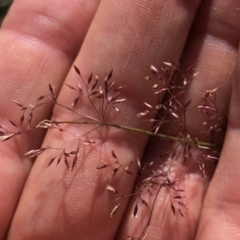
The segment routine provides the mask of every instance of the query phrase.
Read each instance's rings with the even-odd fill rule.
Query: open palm
[[[72,67],[73,63],[81,69],[81,73],[85,78],[92,72],[102,75],[107,71],[114,68],[114,78],[118,84],[126,86],[125,95],[128,100],[122,104],[122,111],[117,120],[120,124],[136,126],[136,114],[142,110],[142,103],[146,98],[150,104],[155,98],[151,91],[146,91],[144,78],[148,73],[150,64],[160,67],[162,61],[182,59],[183,68],[195,63],[195,67],[199,73],[189,87],[186,93],[187,99],[200,98],[206,90],[218,87],[218,99],[222,109],[227,112],[230,103],[228,127],[220,160],[210,184],[208,180],[202,179],[200,171],[182,169],[182,186],[185,190],[186,200],[188,207],[185,220],[172,214],[168,198],[161,195],[156,203],[146,239],[163,239],[231,240],[240,238],[240,218],[238,212],[240,197],[238,186],[240,175],[238,159],[240,155],[238,146],[239,138],[239,99],[240,60],[237,59],[240,27],[240,14],[237,0],[175,0],[129,1],[125,0],[111,1],[88,0],[82,1],[72,0],[64,1],[15,0],[0,30],[0,92],[1,126],[10,119],[17,122],[21,116],[15,109],[11,99],[16,99],[25,104],[31,103],[38,97],[47,93],[49,83],[54,86],[61,102],[68,102],[71,92],[66,88],[62,88],[63,81],[70,84],[77,80],[77,75]],[[50,146],[67,143],[68,139],[58,132],[47,132],[46,137],[42,131],[35,131],[23,138],[16,138],[0,145],[1,160],[0,177],[0,238],[12,240],[23,239],[58,239],[76,239],[93,240],[124,239],[128,236],[140,236],[145,223],[144,216],[150,212],[143,210],[137,218],[131,217],[134,206],[134,200],[126,201],[111,220],[109,215],[115,203],[110,194],[104,191],[107,183],[117,184],[119,191],[129,194],[134,186],[134,179],[124,175],[112,178],[95,168],[111,156],[111,149],[115,150],[119,158],[129,162],[134,156],[144,156],[144,161],[150,161],[152,156],[157,156],[165,146],[161,142],[123,131],[110,130],[93,151],[83,155],[72,172],[67,171],[63,165],[46,167],[51,156],[46,154],[38,157],[35,163],[23,156],[25,152],[43,145]],[[58,108],[52,110],[50,106],[42,108],[34,118],[35,122],[48,118],[52,115],[53,119],[66,119],[66,113]],[[187,123],[190,135],[200,131],[196,123],[200,113],[196,111],[196,115],[190,116]],[[85,126],[69,126],[70,131],[85,132]],[[151,127],[145,122],[139,121],[138,127]],[[171,126],[165,130],[171,132]]]

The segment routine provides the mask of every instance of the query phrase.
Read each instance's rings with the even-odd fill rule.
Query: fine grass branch
[[[107,122],[102,122],[97,120],[95,121],[82,121],[84,122],[78,121],[51,121],[47,120],[48,124],[62,124],[81,125],[96,125],[110,127],[137,133],[146,134],[146,135],[160,138],[171,141],[182,142],[186,142],[186,139],[179,137],[171,135],[159,133],[157,133],[139,128],[132,127],[113,123]],[[196,145],[201,148],[218,149],[222,148],[220,147],[222,146],[215,143],[209,142],[199,141],[196,139],[194,140],[187,140],[187,143],[192,145]],[[37,127],[41,127],[42,124],[40,123],[41,124]]]

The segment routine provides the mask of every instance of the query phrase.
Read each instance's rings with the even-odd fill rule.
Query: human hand
[[[87,77],[90,72],[101,74],[114,68],[114,78],[118,84],[127,86],[124,92],[129,100],[122,104],[122,112],[116,120],[125,125],[135,125],[136,114],[142,110],[143,98],[154,103],[155,96],[146,90],[145,81],[141,81],[148,72],[148,64],[159,66],[162,61],[171,60],[182,57],[182,66],[186,67],[195,62],[198,73],[186,93],[186,99],[200,98],[206,90],[221,86],[218,92],[219,103],[223,109],[227,110],[230,95],[229,91],[232,80],[235,80],[235,68],[239,36],[239,15],[237,1],[229,0],[202,1],[199,9],[200,1],[111,1],[69,1],[65,3],[60,1],[25,1],[17,0],[13,5],[0,31],[1,92],[0,98],[3,123],[10,119],[18,122],[19,117],[11,106],[11,99],[17,99],[24,103],[30,103],[40,96],[46,94],[49,82],[56,87],[56,91],[60,90],[63,82],[72,83],[76,81],[76,74],[71,67],[73,63],[79,67],[83,76]],[[131,217],[134,202],[124,203],[113,218],[109,220],[109,214],[115,203],[110,194],[103,191],[108,183],[115,184],[120,192],[130,193],[134,184],[134,178],[118,175],[113,179],[101,171],[96,171],[96,165],[111,158],[109,153],[113,148],[120,159],[127,161],[142,155],[147,143],[148,138],[122,131],[118,132],[111,129],[95,150],[83,154],[84,158],[80,158],[74,170],[70,173],[62,166],[46,168],[46,161],[53,156],[47,153],[38,157],[33,167],[31,161],[22,158],[24,152],[40,147],[42,140],[44,145],[56,146],[68,141],[58,132],[48,132],[43,142],[43,132],[33,132],[23,140],[16,139],[0,145],[2,160],[0,175],[2,186],[0,190],[1,202],[0,239],[6,234],[12,217],[7,239],[115,239],[123,239],[128,235],[139,236],[145,224],[144,216],[150,212],[142,209],[137,219]],[[195,239],[224,239],[238,237],[238,219],[235,213],[239,197],[236,184],[238,177],[237,162],[238,152],[236,144],[237,140],[237,88],[237,84],[233,92],[228,132],[219,165],[207,193],[204,204],[201,205],[209,183],[203,179],[198,171],[184,170],[182,183],[186,193],[187,211],[185,220],[172,215],[168,197],[160,196],[157,202],[146,239]],[[147,160],[159,154],[162,143],[152,141],[143,157]],[[36,122],[48,117],[51,113],[50,107],[46,107],[33,117]],[[188,127],[190,135],[199,130],[196,125],[196,115],[189,117]],[[67,118],[66,113],[56,108],[53,113],[54,120]],[[60,92],[59,100],[67,102],[70,92],[64,88]],[[83,132],[83,126],[70,126],[72,131]],[[147,123],[141,122],[138,127],[149,127]],[[27,182],[21,196],[21,191],[27,178]]]

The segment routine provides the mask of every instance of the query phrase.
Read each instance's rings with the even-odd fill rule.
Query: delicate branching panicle
[[[197,108],[192,103],[192,99],[185,100],[184,94],[189,84],[197,74],[193,65],[188,68],[184,74],[180,69],[179,64],[172,61],[165,61],[160,69],[150,64],[150,76],[145,77],[144,81],[152,82],[151,90],[156,99],[155,104],[150,103],[147,99],[142,102],[143,110],[137,114],[136,119],[152,123],[152,129],[144,129],[116,124],[108,121],[108,112],[113,111],[120,113],[121,105],[126,99],[121,97],[124,86],[120,86],[115,83],[112,70],[102,79],[92,73],[84,79],[78,67],[74,66],[75,71],[79,78],[79,82],[64,85],[74,94],[69,104],[59,102],[54,88],[50,83],[47,95],[39,96],[34,104],[25,105],[16,100],[13,100],[21,112],[18,124],[9,120],[9,126],[0,125],[0,141],[6,141],[14,137],[39,128],[44,129],[58,131],[72,136],[72,141],[64,147],[44,146],[38,149],[30,150],[24,155],[30,158],[34,158],[50,150],[54,153],[53,157],[47,161],[46,168],[63,163],[67,169],[73,170],[77,164],[82,147],[90,145],[94,147],[99,141],[91,136],[96,130],[103,127],[116,128],[126,131],[146,134],[151,137],[160,138],[171,144],[170,149],[164,149],[158,156],[141,163],[136,155],[128,163],[122,163],[114,149],[111,152],[112,162],[104,162],[96,166],[97,170],[109,172],[110,181],[118,175],[123,174],[137,180],[138,184],[131,193],[123,193],[109,183],[106,187],[106,191],[115,196],[116,202],[109,214],[111,219],[121,207],[123,201],[130,197],[135,197],[135,203],[132,214],[135,219],[141,210],[140,205],[144,206],[150,212],[141,236],[128,236],[127,239],[143,239],[151,222],[153,210],[160,193],[166,194],[169,201],[169,207],[174,215],[178,214],[183,217],[188,213],[184,191],[181,187],[181,179],[176,179],[177,174],[173,174],[178,165],[187,166],[191,162],[198,166],[203,177],[208,177],[204,167],[206,162],[217,162],[220,154],[220,147],[214,141],[214,134],[225,130],[227,117],[217,106],[217,89],[207,90],[199,100],[197,106],[204,119],[201,126],[207,129],[206,136],[211,136],[211,142],[204,142],[196,137],[198,133],[189,132],[187,124],[187,113],[192,108]],[[51,105],[62,109],[69,113],[69,119],[45,119],[33,124],[35,112],[41,107],[47,105]],[[65,125],[83,125],[88,127],[84,133],[72,132]],[[79,107],[82,103],[87,104],[87,110]],[[171,129],[171,135],[166,134],[166,129]]]

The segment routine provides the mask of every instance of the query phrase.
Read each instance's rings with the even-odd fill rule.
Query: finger
[[[59,89],[75,56],[79,49],[97,6],[97,1],[87,1],[80,3],[77,1],[68,1],[68,3],[56,1],[26,1],[16,0],[12,6],[10,11],[4,22],[0,31],[0,67],[1,75],[0,82],[1,88],[0,101],[1,125],[11,131],[19,131],[7,120],[11,120],[18,124],[22,113],[20,108],[11,99],[17,100],[24,105],[31,103],[35,104],[37,96],[46,94],[46,88],[49,83],[53,84]],[[38,147],[41,142],[44,133],[39,131],[16,139],[7,143],[1,143],[1,162],[0,179],[4,184],[0,190],[1,207],[0,222],[0,238],[2,239],[8,226],[16,206],[21,191],[31,166],[31,162],[23,158],[23,154],[29,149]],[[39,121],[49,116],[51,110],[51,106],[47,106],[34,116],[33,121]],[[1,140],[4,139],[3,129],[1,129]],[[27,128],[23,124],[22,129]],[[77,17],[81,15],[81,20]],[[67,7],[69,11],[65,11]]]
[[[185,104],[188,100],[192,100],[185,115],[185,121],[183,115],[181,116],[182,122],[171,124],[165,123],[159,132],[175,136],[179,136],[179,131],[186,139],[184,144],[159,141],[159,139],[153,139],[149,142],[145,157],[144,158],[146,162],[156,164],[151,167],[148,175],[136,185],[141,190],[131,202],[124,219],[119,235],[119,240],[127,235],[138,237],[148,234],[146,239],[194,239],[198,225],[199,217],[205,192],[215,164],[204,161],[207,178],[203,179],[198,164],[199,159],[197,156],[201,157],[201,149],[191,149],[192,156],[187,154],[187,160],[184,161],[183,151],[184,147],[188,145],[187,138],[193,139],[198,138],[199,141],[211,141],[212,136],[208,133],[210,129],[216,122],[210,120],[197,109],[201,98],[205,95],[206,91],[218,87],[216,94],[217,98],[218,114],[215,119],[222,116],[222,112],[226,114],[230,95],[230,87],[234,74],[235,61],[237,53],[237,48],[239,37],[239,30],[237,12],[234,12],[236,5],[236,1],[223,1],[217,0],[213,1],[204,1],[201,6],[192,29],[182,57],[182,61],[183,73],[191,64],[196,63],[195,67],[199,74],[190,81],[182,99],[182,104]],[[151,188],[147,184],[146,179],[153,176],[152,170],[156,173],[163,173],[157,178],[153,178],[154,181],[158,181],[159,185]],[[184,193],[172,190],[166,180],[166,176],[172,181],[179,181],[179,188],[185,190]],[[136,203],[138,207],[138,213],[137,218],[132,217],[136,208]],[[181,219],[181,212],[179,215],[178,208],[184,213],[186,219]],[[218,143],[222,144],[222,133],[217,138]],[[149,208],[141,202],[141,198],[148,202]],[[188,211],[178,203],[182,202],[187,205]],[[153,193],[153,197],[146,190],[147,186]],[[185,198],[174,198],[174,196],[185,196]],[[176,212],[174,217],[172,205]],[[208,121],[207,126],[201,123]],[[168,154],[164,157],[160,158],[164,153]],[[231,11],[231,17],[227,18],[224,16],[229,16]],[[170,164],[174,164],[173,168]]]
[[[106,169],[102,171],[95,169],[102,162],[112,163],[111,151],[113,148],[121,164],[130,162],[141,156],[147,137],[136,134],[130,134],[125,132],[103,128],[100,132],[96,131],[94,135],[86,136],[86,139],[95,139],[102,135],[101,139],[96,147],[83,149],[80,145],[78,162],[72,173],[67,172],[65,167],[62,163],[57,169],[52,165],[46,170],[46,166],[53,155],[47,153],[39,157],[27,184],[26,188],[10,230],[9,239],[15,239],[19,233],[23,238],[46,239],[66,239],[66,237],[73,239],[113,239],[117,229],[127,201],[124,199],[119,210],[113,219],[109,220],[109,214],[116,204],[113,197],[103,190],[107,184],[113,185],[120,191],[127,195],[131,190],[134,179],[121,172],[116,173],[116,178],[111,179],[111,170]],[[142,127],[149,125],[141,123],[136,123],[136,114],[140,110],[142,96],[150,97],[149,102],[154,102],[153,97],[145,89],[144,82],[141,80],[149,67],[148,64],[160,62],[168,57],[172,58],[180,56],[199,1],[190,1],[188,5],[181,1],[151,1],[146,3],[142,1],[102,1],[76,62],[85,80],[91,72],[99,74],[101,80],[106,70],[114,69],[113,77],[117,85],[127,85],[123,98],[128,98],[128,102],[122,104],[120,114],[118,115],[110,111],[104,121],[116,122],[121,124]],[[68,145],[68,137],[56,131],[51,131],[47,136],[43,146],[63,147]],[[58,120],[65,119],[74,120],[74,114],[55,108],[53,118]],[[77,110],[93,117],[98,117],[91,105],[83,106],[86,101],[81,100]],[[58,101],[70,106],[72,100],[70,99],[71,90],[62,89]],[[90,128],[71,125],[65,129],[80,136]],[[67,79],[67,83],[76,86],[77,74],[72,70]],[[27,208],[29,213],[23,225],[21,220]],[[40,222],[35,218],[36,214],[44,221]],[[173,42],[178,38],[177,44]],[[76,151],[78,146],[74,146]]]
[[[240,201],[239,188],[239,149],[238,145],[239,141],[239,101],[240,103],[239,94],[240,88],[239,84],[240,78],[240,52],[238,52],[238,59],[236,69],[237,72],[235,81],[233,82],[229,116],[228,121],[228,128],[220,160],[213,178],[206,195],[204,202],[203,210],[197,236],[198,240],[218,239],[231,240],[239,239],[240,225],[240,220],[238,210]]]

